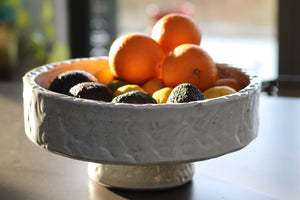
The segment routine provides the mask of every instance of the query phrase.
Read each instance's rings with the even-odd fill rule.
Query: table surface
[[[88,163],[60,156],[47,151],[31,143],[24,133],[22,95],[22,82],[0,82],[0,190],[0,199],[19,200],[32,200],[51,199],[60,200],[71,199],[75,200],[116,199],[181,199],[190,200],[207,199],[211,200],[218,199],[247,199],[251,200],[270,199],[280,199],[289,200],[300,198],[300,135],[299,131],[300,107],[300,98],[272,97],[261,95],[260,102],[260,119],[259,136],[244,149],[217,158],[195,163],[195,174],[191,182],[178,188],[160,191],[150,191],[144,192],[116,190],[103,187],[89,180],[87,173],[87,167]]]

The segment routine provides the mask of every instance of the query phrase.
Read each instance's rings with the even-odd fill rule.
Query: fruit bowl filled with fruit
[[[112,44],[108,57],[99,57],[75,59],[44,65],[26,73],[23,78],[24,88],[23,92],[25,125],[25,133],[32,142],[54,153],[89,162],[89,174],[91,178],[104,185],[114,187],[132,189],[162,189],[178,186],[190,181],[194,173],[193,162],[217,157],[240,149],[246,146],[257,136],[258,126],[258,111],[260,88],[260,82],[258,78],[247,71],[224,64],[216,64],[207,52],[200,46],[201,34],[192,19],[181,15],[167,15],[161,19],[153,29],[152,37],[139,33],[131,33],[121,36]],[[179,34],[182,40],[176,39],[174,22],[186,27],[178,30],[188,32]],[[174,36],[170,38],[169,28]],[[158,34],[158,30],[165,34]]]

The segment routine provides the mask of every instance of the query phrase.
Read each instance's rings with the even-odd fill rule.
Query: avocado
[[[187,83],[183,83],[175,87],[170,94],[168,98],[167,103],[182,103],[186,102],[202,100],[206,99],[206,98],[198,88],[191,84]]]
[[[96,78],[88,72],[79,70],[69,70],[71,71],[67,71],[60,74],[52,81],[48,89],[52,91],[57,92],[62,94],[66,94],[68,95],[70,88],[79,83],[86,82],[98,82]]]
[[[119,87],[129,84],[127,81],[117,79],[115,80],[114,80],[107,85],[108,88],[114,93]]]
[[[144,92],[140,91],[132,91],[120,95],[116,97],[111,101],[114,103],[126,103],[143,104],[157,104],[156,100],[153,98],[148,94]]]
[[[104,85],[99,83],[91,82],[82,82],[84,83],[80,83],[74,86],[70,89],[69,94],[71,96],[75,96],[75,97],[102,101],[109,102],[113,99],[113,95],[110,89],[109,89]]]

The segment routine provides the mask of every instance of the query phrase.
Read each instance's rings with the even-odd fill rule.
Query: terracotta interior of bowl
[[[47,71],[40,74],[35,78],[35,82],[42,87],[48,89],[52,81],[61,73],[71,70],[81,70],[86,71],[94,75],[99,71],[103,69],[107,69],[109,66],[108,60],[104,58],[99,58],[101,59],[96,59],[80,60],[76,61],[76,60],[65,63],[59,64]]]
[[[240,69],[232,67],[226,64],[217,64],[217,68],[222,79],[223,78],[232,78],[236,80],[240,83],[241,88],[245,88],[246,86],[250,84],[250,79],[249,75],[248,75]]]
[[[94,75],[99,71],[102,69],[108,68],[109,66],[108,60],[105,58],[100,58],[98,59],[92,59],[76,60],[65,63],[54,65],[56,66],[52,68],[46,72],[44,72],[40,74],[35,78],[35,82],[42,87],[46,89],[48,89],[50,84],[59,74],[69,70],[83,70],[88,72]],[[233,67],[228,66],[230,65],[224,64],[217,64],[217,67],[221,78],[232,78],[237,80],[240,84],[241,88],[243,88],[250,84],[250,79],[248,75],[240,69]]]

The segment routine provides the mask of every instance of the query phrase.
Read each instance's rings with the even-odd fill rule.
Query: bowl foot
[[[194,163],[172,164],[168,164],[151,166],[137,166],[119,165],[103,164],[93,163],[89,163],[88,169],[88,173],[90,178],[98,183],[107,187],[111,187],[115,188],[135,190],[158,190],[167,189],[180,186],[190,181],[194,174]]]

